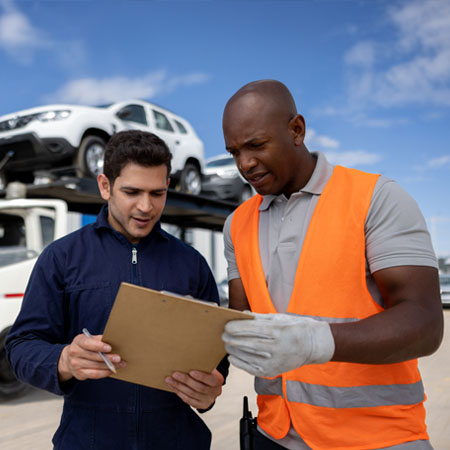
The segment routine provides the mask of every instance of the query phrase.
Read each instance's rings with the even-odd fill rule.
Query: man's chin
[[[275,188],[270,186],[265,186],[258,189],[255,188],[255,190],[258,194],[263,196],[270,195],[278,195]]]
[[[153,223],[144,227],[134,228],[131,232],[130,234],[133,238],[138,240],[147,236],[152,230],[154,225]]]

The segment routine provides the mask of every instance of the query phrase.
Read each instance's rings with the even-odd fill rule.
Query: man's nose
[[[153,208],[151,197],[146,195],[144,195],[139,198],[139,203],[138,201],[137,207],[140,211],[145,212],[150,212]]]
[[[239,156],[237,163],[238,168],[241,172],[245,172],[244,173],[249,171],[257,165],[256,160],[253,156],[249,155],[244,152],[242,152]]]

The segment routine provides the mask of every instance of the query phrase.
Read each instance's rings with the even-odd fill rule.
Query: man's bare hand
[[[103,352],[105,355],[117,368],[124,367],[125,363],[121,359],[119,355],[110,353],[112,349],[110,345],[101,341],[103,335],[95,335],[90,338],[82,334],[78,334],[73,340],[71,344],[66,346],[62,351],[58,363],[58,375],[60,382],[67,381],[73,377],[79,380],[94,379],[100,379],[110,376],[111,372],[102,359],[98,352]]]
[[[199,371],[192,371],[188,374],[178,372],[174,372],[171,377],[167,377],[165,381],[171,388],[184,402],[197,409],[206,409],[212,405],[216,399],[222,392],[222,387],[225,377],[215,368],[210,374]]]

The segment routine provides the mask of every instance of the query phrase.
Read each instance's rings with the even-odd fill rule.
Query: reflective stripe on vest
[[[362,408],[401,404],[406,405],[413,405],[422,401],[424,397],[424,391],[422,382],[418,382],[410,384],[382,385],[357,386],[349,387],[333,387],[299,382],[287,379],[286,384],[287,401],[292,402],[305,403],[310,405],[331,408]],[[261,395],[276,395],[283,396],[282,378],[268,379],[256,377],[255,382],[255,391]]]
[[[257,394],[264,395],[277,395],[283,397],[282,385],[282,381],[281,377],[271,379],[259,377],[255,377],[255,390]]]
[[[423,388],[416,360],[386,365],[374,365],[330,362],[326,364],[303,366],[273,379],[259,378],[255,379],[255,388],[258,394],[258,425],[277,440],[286,435],[291,424],[312,449],[363,449],[387,447],[412,440],[429,439],[426,432]],[[366,286],[366,269],[364,224],[378,176],[336,166],[318,201],[307,231],[298,263],[292,295],[286,313],[303,315],[331,323],[341,323],[360,320],[383,311],[382,307],[373,300]],[[260,196],[256,195],[236,209],[232,219],[231,234],[240,276],[252,311],[263,313],[276,313],[268,292],[259,252],[258,232]]]

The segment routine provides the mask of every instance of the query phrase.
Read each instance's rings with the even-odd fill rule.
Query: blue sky
[[[225,102],[243,84],[257,79],[272,78],[282,81],[289,87],[307,124],[307,146],[312,150],[322,150],[334,162],[385,175],[398,181],[417,201],[428,223],[438,256],[450,256],[450,0],[368,1],[318,0],[314,1],[162,0],[0,0],[0,115],[48,103],[98,104],[128,98],[148,99],[188,118],[205,144],[206,157],[224,152],[221,118]]]

